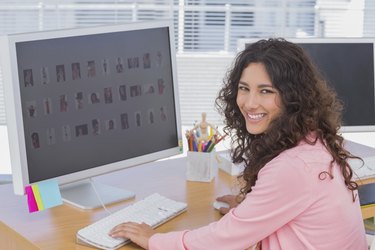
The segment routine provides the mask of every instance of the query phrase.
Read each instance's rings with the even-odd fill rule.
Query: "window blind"
[[[375,0],[234,0],[230,1],[218,0],[149,0],[140,1],[118,0],[114,1],[86,0],[0,0],[0,34],[5,34],[34,31],[131,22],[160,19],[173,19],[175,30],[179,87],[180,91],[182,123],[189,126],[194,120],[200,120],[200,114],[203,110],[208,113],[208,120],[217,122],[222,121],[213,108],[214,100],[226,71],[236,52],[238,39],[276,36],[289,37],[375,37]],[[6,124],[4,104],[4,95],[0,74],[0,124]]]

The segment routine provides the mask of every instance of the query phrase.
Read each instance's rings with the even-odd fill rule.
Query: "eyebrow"
[[[256,87],[261,88],[267,87],[274,88],[272,84],[270,83],[263,83],[261,84]],[[243,84],[244,85],[249,86],[249,84],[245,82],[239,81],[239,84]]]

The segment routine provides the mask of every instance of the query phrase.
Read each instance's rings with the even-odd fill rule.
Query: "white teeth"
[[[263,113],[261,114],[248,114],[248,117],[251,119],[260,119],[266,115]]]

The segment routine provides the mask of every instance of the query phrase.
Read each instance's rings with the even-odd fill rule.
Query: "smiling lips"
[[[262,119],[262,118],[266,116],[266,115],[267,114],[263,113],[252,114],[249,113],[247,114],[248,120],[253,121],[258,121]]]

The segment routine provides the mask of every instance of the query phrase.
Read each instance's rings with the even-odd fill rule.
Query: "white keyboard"
[[[112,228],[121,223],[130,221],[140,223],[144,222],[154,228],[175,217],[186,210],[188,204],[175,201],[155,193],[120,210],[90,225],[81,229],[77,233],[77,241],[80,243],[88,244],[101,249],[116,249],[124,245],[130,241],[127,239],[119,239],[110,237],[108,234]]]

